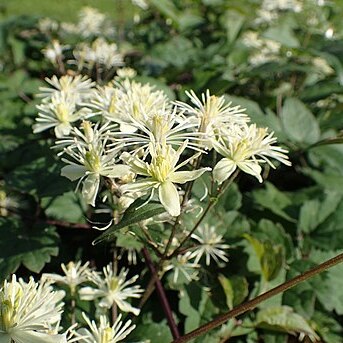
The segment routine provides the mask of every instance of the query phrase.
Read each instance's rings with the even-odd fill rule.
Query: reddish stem
[[[160,300],[164,313],[165,313],[170,330],[174,339],[178,339],[180,336],[178,329],[174,320],[173,316],[165,291],[159,278],[157,272],[147,248],[144,247],[142,250],[146,263],[149,269],[155,280],[155,284],[156,290]]]

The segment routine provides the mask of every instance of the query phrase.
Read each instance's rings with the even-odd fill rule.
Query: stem
[[[76,304],[75,295],[72,295],[71,304],[71,325],[74,325],[76,322],[76,314],[75,312],[76,308]]]
[[[159,249],[158,250],[158,245],[154,240],[145,226],[140,223],[139,224],[140,229],[141,227],[142,232],[144,235],[146,239],[146,243],[150,244],[149,245],[154,251],[158,257],[162,257],[163,255]]]
[[[191,236],[203,221],[207,214],[217,202],[222,194],[226,193],[225,192],[235,179],[239,173],[239,169],[237,169],[233,175],[224,183],[219,188],[217,193],[217,197],[210,197],[209,203],[208,204],[201,216],[196,223],[190,232],[184,238],[179,245],[167,258],[170,259],[177,255],[184,244],[189,240]]]
[[[153,276],[153,278],[159,298],[164,312],[165,313],[170,330],[174,339],[179,339],[180,335],[178,329],[174,320],[172,312],[167,298],[163,287],[151,258],[147,248],[144,247],[142,250],[146,263],[150,271]]]
[[[255,308],[259,304],[264,301],[297,285],[298,284],[305,281],[310,278],[342,262],[343,262],[343,253],[333,258],[328,260],[323,263],[296,277],[262,294],[257,297],[238,306],[234,308],[230,311],[218,317],[212,321],[208,323],[173,341],[173,343],[181,343],[188,342],[193,339],[204,334],[213,329],[223,324],[230,319],[242,314]]]

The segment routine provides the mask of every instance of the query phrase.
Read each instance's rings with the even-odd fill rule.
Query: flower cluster
[[[32,277],[27,283],[13,275],[11,281],[5,281],[3,286],[0,290],[0,341],[5,343],[71,343],[75,342],[94,343],[115,343],[123,340],[135,327],[129,319],[124,324],[121,313],[111,327],[105,314],[100,315],[99,325],[83,313],[84,320],[88,328],[82,327],[77,329],[78,324],[73,324],[69,329],[65,330],[60,326],[63,312],[63,305],[61,301],[66,292],[53,290],[51,283],[55,282],[64,284],[68,286],[73,295],[77,286],[86,282],[90,282],[92,278],[96,278],[97,282],[102,282],[100,275],[90,270],[87,263],[82,266],[81,262],[75,263],[71,262],[67,265],[61,264],[65,276],[54,274],[43,274],[41,281],[37,283]],[[138,315],[138,310],[131,307],[124,299],[130,297],[139,297],[142,290],[137,286],[131,287],[125,287],[138,279],[138,275],[125,282],[127,271],[123,271],[117,276],[110,272],[111,265],[105,268],[107,274],[105,280],[112,289],[113,300],[111,304],[117,304],[122,311],[131,311]],[[110,296],[110,290],[103,290],[104,296]],[[91,300],[88,295],[87,300]]]
[[[181,214],[182,193],[182,185],[198,178],[206,172],[213,170],[212,178],[220,184],[229,178],[237,168],[256,177],[262,183],[261,164],[268,163],[271,167],[275,167],[270,158],[275,159],[289,166],[288,158],[284,149],[275,145],[277,139],[265,128],[259,128],[249,123],[250,119],[240,106],[234,106],[222,96],[218,97],[207,91],[199,99],[193,91],[187,92],[191,104],[178,101],[174,102],[170,101],[165,93],[147,84],[142,84],[128,78],[117,78],[104,86],[96,85],[87,77],[75,76],[64,76],[59,79],[55,77],[47,80],[51,87],[41,88],[42,104],[38,105],[39,114],[33,132],[39,132],[53,127],[58,140],[56,146],[62,150],[58,153],[67,165],[63,168],[61,174],[73,181],[78,179],[82,186],[82,194],[87,203],[95,207],[97,194],[101,191],[102,180],[110,180],[116,187],[119,199],[122,196],[127,207],[131,202],[126,200],[147,196],[147,201],[156,198],[171,216],[177,216]],[[201,155],[210,153],[213,149],[222,157],[216,165],[200,167]],[[87,118],[97,119],[91,122]]]
[[[52,287],[46,282],[37,283],[31,278],[27,284],[21,279],[18,280],[14,274],[10,282],[6,281],[0,291],[0,341],[8,343],[12,342],[19,343],[39,343],[48,342],[55,343],[66,342],[63,336],[57,333],[50,333],[49,328],[60,321],[63,303],[61,301],[65,293],[53,291]]]

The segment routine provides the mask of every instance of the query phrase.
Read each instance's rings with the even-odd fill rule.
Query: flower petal
[[[129,166],[121,164],[117,164],[110,168],[113,170],[102,172],[101,175],[108,177],[114,178],[118,178],[123,177],[128,174],[131,170],[131,168]]]
[[[69,135],[70,131],[71,131],[72,127],[69,123],[62,123],[58,125],[57,125],[54,130],[57,138],[63,138],[61,137],[65,136]]]
[[[181,171],[175,172],[170,176],[170,180],[174,183],[183,184],[189,181],[195,180],[196,179],[202,175],[205,171],[209,171],[212,169],[210,168],[202,168],[197,170],[191,171]]]
[[[91,174],[87,176],[87,177],[83,182],[82,192],[82,196],[83,196],[87,204],[91,204],[94,208],[95,204],[95,201],[99,187],[100,181],[100,176],[97,174]]]
[[[159,183],[155,181],[151,181],[153,180],[150,178],[146,178],[148,179],[141,180],[127,184],[121,186],[120,188],[123,193],[136,192],[146,192],[150,189],[158,186]]]
[[[165,208],[170,215],[174,216],[178,216],[180,213],[180,204],[179,195],[177,190],[175,186],[172,182],[168,180],[160,184],[159,191],[159,199],[161,203]]]
[[[237,163],[238,168],[239,168],[246,173],[247,173],[256,177],[259,181],[261,184],[263,181],[263,180],[260,174],[261,174],[262,169],[260,165],[256,162],[252,161],[243,161],[245,162],[241,162]]]
[[[116,297],[115,301],[118,306],[119,307],[121,311],[126,312],[131,312],[136,316],[138,316],[140,312],[140,309],[136,308],[135,308],[132,306],[127,302],[121,299],[117,298]]]
[[[65,343],[67,342],[66,337],[65,335],[55,334],[49,335],[51,334],[37,332],[32,330],[20,330],[18,327],[11,335],[15,342],[22,343]]]
[[[68,165],[64,167],[63,167],[61,171],[61,176],[62,176],[66,177],[72,181],[74,181],[80,178],[85,175],[86,169],[84,166],[76,165]]]
[[[235,162],[227,158],[222,158],[216,165],[213,170],[213,174],[215,181],[216,181],[220,184],[221,183],[230,177],[233,172],[235,171],[237,166]]]

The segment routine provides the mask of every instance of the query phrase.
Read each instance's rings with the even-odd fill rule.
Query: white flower
[[[209,141],[205,143],[208,148],[212,148],[212,140],[213,140],[230,126],[237,124],[245,123],[249,121],[248,116],[244,113],[245,109],[238,106],[231,106],[231,102],[227,103],[225,100],[224,96],[218,97],[210,94],[209,90],[201,94],[201,101],[197,96],[191,89],[190,93],[186,91],[186,94],[190,99],[193,105],[189,105],[185,103],[178,101],[176,103],[183,112],[195,117],[198,123],[199,131],[205,134],[205,136]]]
[[[121,83],[115,83],[121,89],[122,93],[117,108],[118,114],[118,118],[120,118],[120,130],[124,132],[134,132],[138,129],[135,124],[136,122],[144,124],[146,118],[162,111],[168,111],[169,99],[163,91],[155,90],[154,87],[149,84],[143,84],[126,79]]]
[[[268,133],[267,128],[257,128],[255,124],[250,125],[246,125],[233,130],[233,134],[225,138],[223,137],[218,141],[213,143],[214,149],[224,157],[216,165],[213,170],[214,179],[219,183],[221,183],[230,177],[233,172],[238,168],[245,172],[254,176],[262,183],[261,173],[262,169],[259,163],[267,162],[272,168],[276,168],[268,158],[273,158],[288,166],[291,165],[287,155],[286,156],[287,150],[271,144],[276,143],[276,137],[273,137],[274,132]]]
[[[120,106],[120,98],[122,94],[121,89],[117,88],[110,84],[105,86],[98,86],[93,92],[89,102],[85,103],[86,106],[92,109],[93,114],[98,115],[102,115],[105,119],[109,121],[116,122],[120,119],[118,110],[118,106]]]
[[[134,78],[137,74],[136,70],[132,68],[128,67],[123,67],[125,68],[121,68],[117,69],[117,75],[120,79],[124,79],[129,78],[129,79]]]
[[[80,119],[88,116],[89,112],[88,110],[84,108],[80,110],[76,110],[76,102],[74,97],[70,94],[62,92],[57,93],[53,94],[49,102],[44,102],[36,107],[39,111],[36,120],[37,123],[33,125],[33,132],[38,133],[49,129],[54,127],[54,131],[57,138],[60,138],[69,134],[72,128],[71,122],[72,123]]]
[[[126,301],[127,298],[140,298],[143,291],[138,285],[128,287],[128,285],[132,284],[139,278],[138,274],[127,280],[128,269],[122,269],[117,276],[113,271],[112,263],[104,267],[103,270],[104,278],[96,272],[89,273],[89,280],[93,282],[98,288],[87,287],[81,288],[79,292],[81,299],[91,301],[100,298],[99,306],[105,308],[110,309],[115,303],[123,312],[131,312],[138,316],[140,309],[135,308]]]
[[[128,320],[124,325],[121,320],[122,316],[121,313],[111,327],[106,316],[100,316],[100,324],[98,327],[95,322],[96,321],[91,321],[83,312],[82,314],[89,328],[88,330],[83,328],[79,330],[74,334],[77,339],[72,342],[95,343],[116,343],[121,341],[127,337],[135,328],[135,325],[131,325],[132,321]]]
[[[206,171],[211,168],[203,168],[191,171],[177,171],[195,157],[193,156],[178,165],[177,164],[183,151],[186,149],[187,141],[176,151],[169,145],[155,146],[152,144],[149,145],[149,150],[151,157],[151,163],[145,162],[134,155],[127,153],[123,153],[121,157],[131,168],[134,173],[145,176],[147,178],[121,186],[123,193],[132,192],[145,192],[158,190],[159,200],[169,214],[173,216],[178,216],[181,210],[179,196],[177,189],[174,183],[181,184],[191,181],[201,176]]]
[[[188,147],[200,151],[202,147],[198,140],[202,139],[200,134],[196,132],[189,132],[188,129],[192,129],[198,125],[192,118],[185,119],[185,118],[176,112],[176,107],[172,112],[167,106],[165,108],[147,115],[143,112],[138,120],[131,118],[131,122],[130,127],[135,127],[135,132],[130,132],[131,128],[127,133],[121,131],[113,134],[116,138],[114,145],[119,144],[123,144],[127,147],[135,146],[135,150],[144,149],[150,145],[148,144],[161,145],[169,144],[175,146],[180,146],[188,139]]]
[[[50,18],[46,18],[41,18],[38,22],[38,27],[40,31],[50,34],[51,32],[56,31],[58,30],[58,26],[59,26],[58,22]]]
[[[105,24],[106,16],[95,8],[90,7],[86,6],[88,7],[83,7],[80,11],[78,15],[79,19],[77,26],[79,34],[86,38],[93,36],[101,35],[104,24]]]
[[[221,262],[218,260],[223,260],[224,262],[228,262],[228,259],[224,250],[229,248],[229,245],[223,243],[223,239],[222,235],[217,235],[215,226],[210,226],[206,223],[204,226],[200,226],[195,233],[190,236],[201,244],[194,249],[189,258],[195,258],[194,263],[198,263],[204,254],[206,258],[206,265],[210,265],[210,259],[213,258],[218,265]]]
[[[49,45],[44,49],[42,51],[46,59],[47,58],[52,64],[56,64],[58,60],[62,61],[63,57],[63,50],[67,49],[68,47],[68,45],[61,45],[59,41],[55,39],[53,39]]]
[[[22,280],[17,281],[16,277],[14,274],[10,283],[6,281],[0,291],[0,343],[61,343],[65,342],[65,335],[53,334],[49,334],[49,325],[53,324],[59,321],[61,316],[61,309],[63,305],[60,301],[62,297],[62,292],[54,292],[51,286],[43,282],[39,284],[35,283],[32,277],[27,284]]]
[[[125,176],[130,173],[130,168],[122,164],[116,164],[115,161],[117,155],[117,151],[110,151],[107,146],[109,136],[105,129],[109,127],[106,125],[99,129],[97,124],[93,129],[89,122],[83,121],[83,127],[84,133],[80,132],[77,128],[73,129],[72,133],[74,137],[72,144],[62,151],[73,159],[71,160],[64,158],[61,159],[69,165],[62,168],[61,175],[66,177],[73,181],[80,179],[79,183],[83,181],[82,195],[88,204],[95,206],[95,200],[99,189],[101,176],[112,178],[120,178]],[[58,144],[66,144],[70,141],[68,139],[58,142]]]
[[[67,285],[70,289],[72,294],[74,294],[77,286],[87,281],[88,279],[89,267],[89,262],[87,262],[82,266],[80,261],[75,264],[75,263],[71,261],[66,265],[62,263],[61,267],[65,275],[64,276],[57,274],[43,274],[43,277],[48,279],[50,281]]]
[[[117,45],[114,43],[108,43],[104,38],[98,38],[90,44],[86,43],[80,43],[73,52],[73,54],[76,60],[76,63],[80,71],[84,67],[91,69],[95,66],[101,69],[110,69],[114,67],[122,66],[124,63],[122,54],[119,53]]]
[[[39,89],[41,93],[37,95],[45,99],[42,101],[48,102],[53,95],[63,92],[67,96],[75,98],[75,101],[78,105],[85,98],[89,96],[91,89],[94,85],[94,82],[86,76],[78,75],[74,77],[67,75],[65,75],[60,78],[54,75],[51,79],[45,77],[45,81],[53,88],[44,87],[40,87]]]
[[[281,11],[288,10],[296,12],[300,12],[302,9],[302,2],[298,0],[263,0],[262,7],[262,9],[269,11]]]
[[[143,10],[147,10],[149,7],[148,2],[145,0],[132,0],[132,4],[133,4],[139,7]]]
[[[190,262],[191,257],[191,253],[189,252],[184,253],[186,254],[181,254],[174,258],[166,265],[163,268],[165,272],[171,270],[173,271],[173,281],[176,285],[180,276],[183,275],[189,282],[193,280],[197,280],[197,276],[199,272],[200,265],[194,262]]]
[[[259,65],[279,59],[280,48],[281,50],[281,45],[279,42],[261,37],[260,37],[258,33],[253,31],[247,31],[243,37],[243,42],[246,46],[254,49],[249,57],[249,63],[255,66]]]

